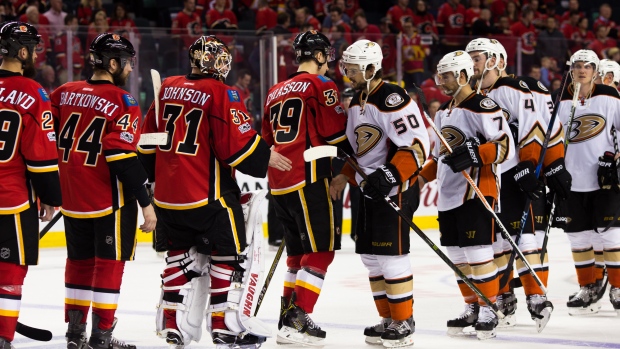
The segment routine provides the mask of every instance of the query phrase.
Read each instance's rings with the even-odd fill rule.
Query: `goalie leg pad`
[[[208,256],[196,252],[196,248],[192,247],[189,251],[168,251],[167,266],[162,275],[162,290],[156,318],[156,328],[158,336],[165,337],[169,331],[178,331],[182,336],[183,342],[186,346],[193,340],[197,342],[201,339],[201,328],[209,291],[209,280],[206,271],[209,267]]]

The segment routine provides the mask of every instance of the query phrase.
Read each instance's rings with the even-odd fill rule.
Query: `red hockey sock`
[[[111,328],[113,324],[115,312],[117,308],[125,262],[122,261],[103,259],[95,257],[95,271],[93,277],[93,301],[92,303],[93,313],[99,315],[100,321],[98,325],[99,329],[106,330]]]
[[[22,285],[28,269],[28,266],[4,262],[0,262],[0,338],[3,338],[10,342],[14,340],[14,335],[20,309],[22,293]]]
[[[94,258],[82,260],[72,260],[67,257],[65,272],[65,322],[69,323],[69,318],[68,314],[69,310],[77,310],[83,313],[81,323],[86,323],[89,310],[91,305],[92,297],[92,284],[95,262]]]
[[[301,268],[301,262],[303,255],[299,255],[295,256],[287,256],[287,270],[285,274],[284,281],[283,296],[288,302],[290,299],[292,294],[295,289],[295,285],[297,278],[297,274]]]
[[[296,304],[308,313],[312,313],[319,296],[328,266],[330,265],[334,258],[334,251],[327,251],[325,252],[317,252],[306,254],[302,257],[301,262],[302,269],[297,274],[297,279],[295,285],[295,292],[297,296]]]

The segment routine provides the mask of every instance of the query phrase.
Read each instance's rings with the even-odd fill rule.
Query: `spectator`
[[[541,71],[541,67],[538,65],[535,64],[531,66],[529,71],[527,75],[532,78],[533,78],[538,81],[541,81],[542,79]]]
[[[212,9],[209,10],[206,15],[206,25],[208,29],[222,29],[237,28],[237,18],[235,14],[230,10],[226,8],[226,0],[215,0],[215,4]]]
[[[115,3],[115,8],[114,13],[110,22],[110,26],[112,31],[128,39],[129,39],[129,33],[133,32],[134,34],[139,35],[134,21],[128,17],[126,7],[124,3]]]
[[[95,13],[102,9],[103,9],[101,0],[81,0],[77,10],[77,16],[79,25],[84,26],[88,26],[92,21]]]
[[[99,35],[104,33],[109,32],[109,27],[108,18],[105,10],[100,10],[95,13],[94,20],[89,26],[87,36],[87,43],[90,44]]]
[[[40,15],[39,11],[37,6],[32,5],[27,7],[25,15],[26,15],[27,19],[26,23],[32,24],[34,26],[38,28],[38,33],[41,37],[41,42],[35,47],[35,51],[37,55],[35,67],[40,70],[47,60],[47,52],[51,50],[50,36],[48,31],[48,27],[45,26],[40,23],[40,19],[45,17]]]
[[[539,0],[530,0],[529,6],[531,7],[534,13],[534,17],[533,22],[534,25],[537,30],[543,29],[546,25],[545,21],[544,20],[545,16],[540,12],[539,4]]]
[[[300,29],[300,33],[303,25],[309,25],[313,29],[319,31],[321,30],[321,25],[317,18],[314,17],[310,12],[309,8],[303,7],[295,10],[295,20],[296,24]]]
[[[372,24],[368,24],[366,16],[363,9],[359,9],[354,16],[353,19],[356,29],[357,27],[356,34],[357,34],[355,40],[359,40],[364,39],[376,42],[380,45],[382,45],[382,35],[381,31],[378,26]]]
[[[62,11],[63,4],[62,6],[62,0],[50,0],[50,9],[43,14],[49,21],[50,25],[50,30],[53,35],[57,34],[61,30],[64,28],[64,19],[68,13]]]
[[[517,5],[514,1],[509,1],[506,5],[505,13],[504,14],[508,19],[510,23],[511,26],[519,21],[520,18]]]
[[[252,109],[252,92],[249,88],[251,83],[252,77],[249,71],[245,69],[240,69],[237,74],[237,79],[235,84],[233,88],[238,91],[240,99],[245,105],[248,112],[252,117],[252,121],[251,124],[254,125],[254,113]]]
[[[513,73],[516,66],[517,46],[518,37],[513,36],[512,32],[510,29],[511,25],[509,20],[507,16],[500,16],[498,21],[498,25],[499,33],[492,37],[496,39],[502,43],[507,52],[508,59],[507,66],[508,64],[507,70],[508,74]]]
[[[465,25],[468,32],[470,32],[474,22],[478,19],[481,13],[481,9],[480,4],[481,0],[471,0],[470,3],[470,7],[466,10],[465,17]],[[489,19],[490,21],[490,17],[489,15]]]
[[[608,37],[609,29],[606,25],[599,25],[596,30],[596,36],[594,40],[588,45],[588,48],[596,53],[600,57],[604,57],[607,50],[613,47],[617,46],[616,40],[612,39],[613,38]]]
[[[403,32],[403,24],[406,18],[413,18],[414,14],[412,10],[408,7],[409,3],[409,0],[398,0],[397,4],[393,6],[388,10],[387,15],[390,19],[392,24],[397,28],[399,32]]]
[[[433,15],[428,11],[428,6],[425,0],[417,0],[416,9],[413,16],[413,23],[417,26],[419,35],[428,35],[432,36],[435,41],[439,41],[437,34],[438,33],[435,19]]]
[[[200,17],[195,11],[195,0],[184,0],[184,9],[178,13],[175,19],[172,23],[172,35],[175,37],[181,37],[182,47],[181,52],[186,53],[190,46],[202,35],[202,29]],[[185,54],[183,54],[184,59],[181,62],[187,61]]]
[[[593,25],[593,30],[596,32],[599,26],[604,25],[608,27],[610,31],[608,35],[612,38],[618,38],[618,27],[616,23],[611,19],[612,15],[612,9],[610,5],[604,2],[599,8],[599,17],[595,21]]]
[[[32,7],[34,7],[37,11],[37,16],[38,20],[37,25],[37,29],[41,26],[49,26],[50,24],[49,20],[45,16],[41,16],[40,14],[41,12],[40,7],[38,1],[32,1],[32,4],[27,6],[24,8],[24,12],[19,17],[19,21],[29,23],[33,24],[32,23],[28,21],[32,20],[28,17],[28,9]],[[32,16],[33,11],[31,9],[30,12]]]
[[[428,112],[430,117],[434,120],[435,116],[436,113],[441,105],[441,103],[440,101],[436,99],[431,99],[428,105]]]
[[[589,24],[588,18],[582,17],[578,23],[577,30],[572,33],[569,43],[569,46],[572,53],[574,53],[578,50],[582,49],[586,49],[596,38],[592,32],[593,31],[588,30]]]
[[[332,26],[328,28],[330,33],[336,31],[336,27],[339,26],[344,30],[344,40],[350,44],[353,42],[351,35],[352,29],[347,23],[343,21],[342,16],[343,13],[341,8],[339,6],[332,4],[329,8],[329,16],[331,19]],[[328,29],[326,26],[324,29]]]
[[[550,91],[556,91],[560,89],[561,85],[561,79],[553,79],[551,82],[551,87]]]
[[[255,24],[255,29],[260,30],[270,30],[278,25],[278,14],[275,10],[271,9],[268,5],[268,0],[258,0],[258,8],[256,13]]]
[[[550,3],[546,5],[545,14],[543,14],[543,19],[546,24],[546,20],[550,17],[555,18],[557,22],[556,28],[560,28],[559,24],[561,23],[561,16],[556,13],[556,8],[555,3]]]
[[[491,0],[490,6],[491,14],[492,12],[492,17],[496,22],[501,16],[505,15],[508,0]]]
[[[17,14],[12,2],[8,0],[5,0],[0,3],[0,20],[1,22],[12,21],[16,19],[17,18]]]
[[[342,54],[351,43],[350,41],[350,34],[347,41],[347,33],[345,29],[342,25],[336,25],[338,26],[332,27],[333,31],[330,31],[331,35],[331,41],[332,46],[335,50],[336,56],[336,60],[339,60],[341,58]]]
[[[571,16],[573,12],[575,12],[579,13],[580,17],[581,18],[582,18],[586,17],[585,13],[581,11],[579,11],[579,1],[577,0],[569,0],[568,10],[564,12],[564,13],[561,17],[560,22],[563,24],[569,21]]]
[[[449,0],[439,8],[437,19],[437,26],[441,39],[440,50],[442,54],[462,49],[464,37],[462,37],[466,34],[464,25],[465,17],[465,7],[460,4],[460,0]]]
[[[403,67],[404,71],[403,78],[405,84],[404,88],[407,89],[412,87],[415,82],[416,86],[421,84],[423,80],[424,66],[424,61],[426,57],[430,52],[428,46],[422,45],[421,37],[418,33],[417,28],[413,23],[413,19],[409,18],[403,22],[402,42],[403,62]]]
[[[521,47],[522,67],[523,71],[529,71],[530,67],[535,63],[536,59],[535,53],[536,41],[536,30],[533,24],[534,12],[531,7],[525,5],[521,15],[521,20],[510,27],[512,34],[516,37],[520,38],[521,42]]]
[[[293,33],[289,30],[290,24],[290,16],[288,13],[284,12],[280,12],[277,16],[277,25],[270,31],[273,31],[276,35],[281,34],[285,35],[283,34],[289,35]],[[288,37],[283,38],[288,40]],[[277,41],[280,42],[280,40]],[[288,45],[291,43],[287,44]]]
[[[65,29],[58,33],[54,41],[54,49],[56,61],[56,74],[61,85],[68,81],[68,61],[67,52],[72,55],[73,80],[76,81],[81,79],[81,72],[84,67],[84,56],[81,42],[77,36],[78,26],[78,18],[72,14],[68,14],[65,18]],[[72,36],[72,43],[68,45],[68,32],[71,32]]]
[[[396,35],[392,32],[396,30],[396,29],[392,27],[390,17],[383,17],[380,21],[380,25],[379,27],[383,35],[382,40],[382,49],[383,59],[382,64],[383,76],[385,80],[395,80],[396,72]]]
[[[491,19],[491,13],[489,9],[482,9],[479,16],[473,23],[471,29],[471,34],[476,37],[488,37],[494,34],[500,34],[505,33],[500,28],[492,25],[490,21]],[[511,33],[508,29],[507,33]],[[507,23],[507,18],[505,17]]]
[[[551,60],[553,60],[549,57],[542,57],[541,60],[541,77],[540,81],[548,88],[550,87],[550,83],[551,79],[555,76],[554,72],[551,71]]]
[[[559,62],[565,62],[568,54],[568,45],[567,40],[562,33],[557,30],[558,20],[553,17],[547,17],[546,22],[547,28],[540,32],[537,43],[538,43],[537,49],[540,56],[543,57],[550,57]]]
[[[40,70],[40,76],[36,79],[37,83],[38,81],[48,94],[48,95],[52,93],[58,86],[56,83],[56,78],[54,69],[50,65],[44,64]]]
[[[331,4],[328,3],[325,10],[327,14],[323,19],[322,23],[322,27],[325,28],[331,28],[333,24],[331,17],[329,15],[329,8],[331,5],[335,5],[340,7],[343,11],[343,12],[341,16],[342,20],[349,25],[352,23],[350,18],[348,14],[344,12],[345,6],[346,8],[345,0],[336,0],[331,2]]]

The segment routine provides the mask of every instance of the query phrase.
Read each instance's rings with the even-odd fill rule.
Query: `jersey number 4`
[[[74,152],[81,152],[87,154],[84,163],[85,166],[96,166],[102,147],[101,139],[106,122],[106,118],[102,117],[96,116],[78,138]],[[75,134],[81,115],[80,113],[72,113],[67,119],[60,132],[58,143],[58,148],[63,150],[62,161],[68,162],[75,140]]]

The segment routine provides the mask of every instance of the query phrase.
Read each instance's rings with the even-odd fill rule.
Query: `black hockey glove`
[[[389,163],[381,166],[368,176],[367,182],[363,189],[364,193],[372,198],[376,201],[381,201],[388,195],[393,187],[402,184],[399,173],[394,165]]]
[[[569,201],[560,199],[559,195],[555,195],[555,205],[551,225],[553,227],[562,229],[566,229],[569,222],[571,221],[569,209]],[[552,205],[551,201],[554,196],[552,191],[547,196],[547,205],[546,216],[549,217],[551,210]]]
[[[535,168],[534,164],[530,161],[522,161],[515,166],[515,171],[514,178],[521,190],[527,194],[531,200],[537,200],[541,197],[543,193],[544,187],[543,183],[536,178],[535,172]]]
[[[607,151],[598,159],[599,168],[597,172],[598,182],[601,189],[613,189],[616,193],[620,192],[619,181],[616,163],[614,158],[615,154],[611,152]]]
[[[564,158],[559,158],[552,163],[544,169],[544,173],[546,178],[547,184],[551,190],[555,192],[558,197],[562,200],[565,200],[568,196],[570,192],[572,183],[572,177],[566,169]]]
[[[478,148],[481,143],[477,137],[470,137],[463,144],[454,148],[451,154],[446,155],[442,160],[442,162],[448,165],[455,174],[471,167],[482,167],[483,165]]]

